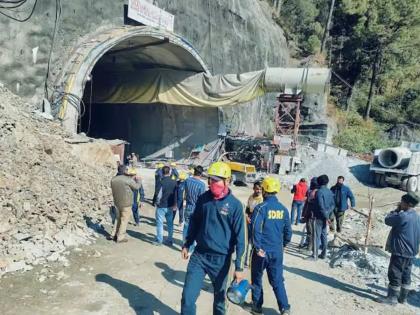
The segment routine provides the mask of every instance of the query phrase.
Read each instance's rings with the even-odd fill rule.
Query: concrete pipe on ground
[[[385,149],[381,151],[380,152],[378,156],[378,161],[380,165],[386,168],[401,168],[407,165],[408,164],[411,157],[412,153],[408,148],[398,147],[394,147],[396,148],[391,148]]]

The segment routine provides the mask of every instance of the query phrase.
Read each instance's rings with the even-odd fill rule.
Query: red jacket
[[[305,201],[306,195],[308,188],[307,184],[304,182],[299,182],[298,184],[294,185],[292,192],[294,192],[294,195],[293,200],[296,201]]]

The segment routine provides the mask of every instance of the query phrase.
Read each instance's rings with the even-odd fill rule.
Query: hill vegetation
[[[294,49],[296,57],[301,58],[321,53],[325,59],[325,63],[333,69],[332,88],[332,96],[338,108],[352,113],[344,116],[351,117],[339,128],[340,134],[335,137],[336,144],[353,147],[357,151],[363,152],[384,144],[382,132],[402,123],[414,132],[420,130],[420,0],[278,0],[269,0],[278,10],[275,20],[285,30],[290,46]],[[352,136],[352,132],[362,127],[369,127],[371,131],[366,139],[360,139],[366,133],[357,133]],[[366,121],[374,120],[364,125],[359,116]],[[375,134],[378,141],[371,141]],[[408,140],[420,140],[412,136]],[[338,123],[343,123],[342,118]]]

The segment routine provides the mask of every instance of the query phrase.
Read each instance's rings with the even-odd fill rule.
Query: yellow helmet
[[[177,165],[177,163],[175,162],[171,162],[170,165],[172,167],[176,167]]]
[[[230,178],[231,176],[231,169],[228,164],[227,164],[223,162],[213,162],[215,163],[211,164],[207,172],[210,177],[213,176],[219,177],[222,178]]]
[[[127,174],[127,175],[131,175],[133,176],[137,175],[137,171],[136,168],[132,167],[130,167],[129,169],[128,167]]]
[[[183,172],[182,171],[179,175],[179,179],[182,180],[186,180],[188,177],[187,173]]]
[[[164,164],[162,163],[158,163],[157,166],[158,169],[160,169],[164,167]]]
[[[277,179],[273,177],[266,177],[262,182],[262,187],[266,193],[278,193],[280,190],[280,181]]]

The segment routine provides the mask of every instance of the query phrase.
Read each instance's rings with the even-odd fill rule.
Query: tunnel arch
[[[186,69],[190,71],[210,73],[208,68],[196,49],[185,39],[178,35],[168,31],[146,26],[132,27],[134,26],[124,26],[100,31],[85,37],[81,42],[76,45],[64,67],[61,75],[59,76],[55,85],[62,87],[64,93],[71,94],[80,99],[83,97],[85,87],[89,79],[91,72],[100,59],[106,54],[110,52],[116,54],[120,51],[131,51],[134,53],[128,54],[131,60],[125,60],[125,66],[129,66],[131,62],[141,62],[142,58],[148,62],[150,66],[156,65],[179,69]],[[67,98],[63,98],[58,115],[62,122],[65,129],[73,133],[77,133],[77,127],[79,115],[78,109],[68,102]],[[136,55],[134,51],[144,48],[142,53]],[[149,52],[145,53],[146,48],[149,48]]]

